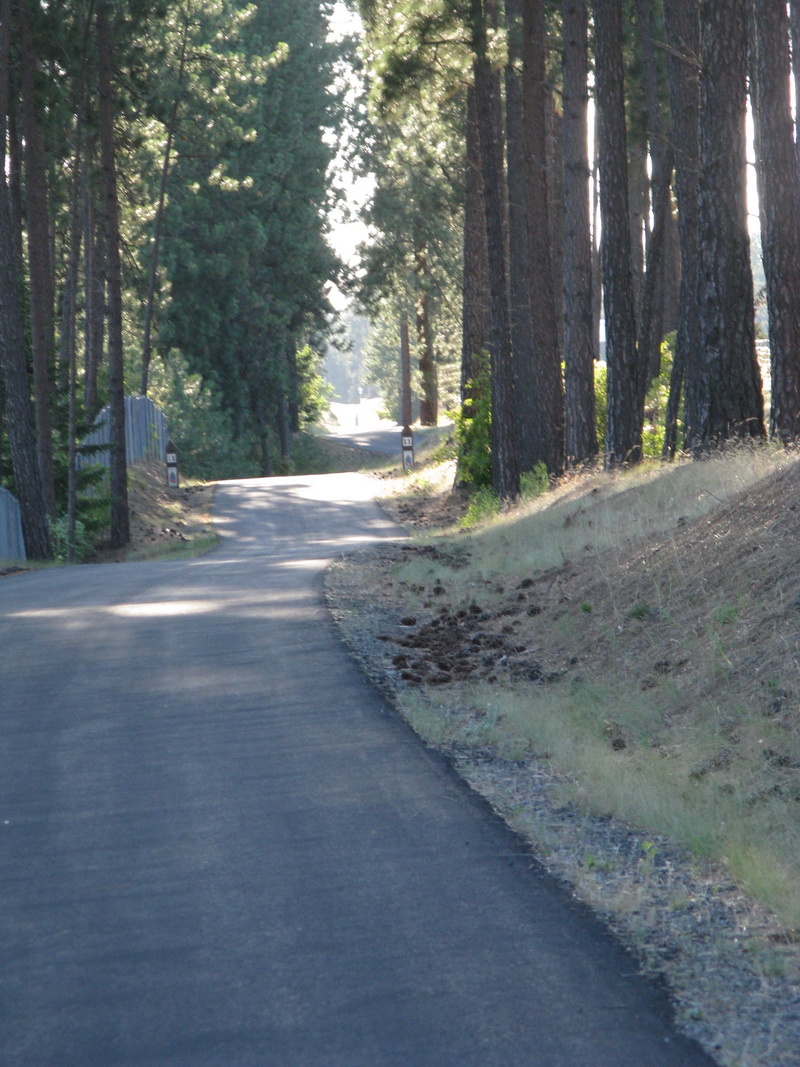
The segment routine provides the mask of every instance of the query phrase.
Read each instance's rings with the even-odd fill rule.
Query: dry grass
[[[546,752],[580,783],[588,805],[674,837],[705,855],[723,861],[793,928],[800,928],[800,516],[800,466],[794,458],[763,451],[621,476],[594,476],[570,484],[458,543],[469,550],[469,565],[443,571],[442,556],[419,555],[395,573],[406,600],[436,578],[442,587],[436,608],[457,608],[477,599],[519,646],[534,650],[548,683],[522,684],[498,671],[495,682],[476,688],[453,687],[453,703],[481,721],[481,739],[519,751]]]
[[[131,536],[130,544],[120,551],[101,547],[92,558],[91,562],[126,561],[193,556],[208,551],[218,543],[218,536],[214,533],[211,513],[214,484],[183,479],[179,489],[167,487],[164,464],[151,460],[143,460],[132,466],[128,475]]]

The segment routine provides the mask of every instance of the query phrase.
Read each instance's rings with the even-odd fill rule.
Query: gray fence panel
[[[19,504],[15,497],[5,488],[0,487],[0,558],[10,560],[26,560],[26,554],[23,536]]]
[[[129,465],[146,456],[151,456],[157,459],[164,459],[168,437],[166,418],[163,413],[149,398],[141,396],[125,396],[126,447],[126,461]],[[83,441],[80,447],[87,446],[108,445],[110,441],[110,410],[107,405],[96,416],[93,430]],[[78,451],[77,464],[79,468],[95,464],[111,467],[111,451],[107,449],[91,455],[83,455]]]

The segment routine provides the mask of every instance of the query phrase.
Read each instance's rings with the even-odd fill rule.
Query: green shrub
[[[595,418],[597,440],[601,453],[605,450],[606,429],[607,421],[607,367],[605,363],[595,362],[594,367]]]
[[[479,374],[466,383],[466,397],[459,409],[449,413],[453,420],[455,437],[458,453],[459,482],[470,488],[480,489],[490,487],[492,483],[491,432],[491,387],[489,354],[483,352],[479,358]]]
[[[461,526],[466,529],[471,528],[492,518],[500,512],[500,499],[488,486],[476,490],[471,497],[467,510],[461,520]]]
[[[659,376],[651,382],[645,398],[645,414],[642,439],[643,445],[643,456],[651,458],[660,458],[662,454],[665,434],[665,418],[671,378],[675,333],[668,336],[662,344],[660,371]]]
[[[190,374],[185,362],[174,352],[164,363],[154,361],[151,372],[152,398],[164,411],[168,421],[170,436],[178,447],[182,472],[184,476],[208,480],[260,476],[261,469],[248,441],[237,435],[230,413],[224,410],[215,394],[204,385],[199,375]]]
[[[55,559],[63,562],[67,560],[69,554],[68,519],[65,515],[54,519],[48,519],[53,554]],[[95,547],[91,536],[85,525],[80,519],[76,519],[75,526],[75,560],[84,559]]]
[[[520,492],[523,500],[530,500],[542,495],[550,489],[550,481],[545,462],[538,462],[531,471],[523,472],[520,478]]]

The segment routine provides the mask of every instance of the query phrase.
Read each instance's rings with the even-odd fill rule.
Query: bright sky
[[[333,11],[331,21],[331,27],[333,38],[340,38],[344,35],[360,31],[362,25],[360,17],[356,12],[350,11],[342,0],[336,0]]]
[[[345,263],[353,263],[357,246],[367,238],[368,230],[364,223],[359,220],[355,221],[334,222],[328,239],[337,254]],[[331,37],[336,40],[346,35],[360,32],[362,25],[359,15],[349,9],[342,0],[337,0],[334,6],[331,21]],[[353,181],[350,175],[343,171],[338,176],[346,190],[352,208],[357,210],[369,197],[373,184],[371,178],[363,178]],[[343,299],[336,289],[330,294],[335,306],[339,306]]]

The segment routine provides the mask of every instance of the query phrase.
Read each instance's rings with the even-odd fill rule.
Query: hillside
[[[667,468],[579,478],[471,534],[455,531],[365,553],[336,565],[329,575],[329,600],[345,636],[370,673],[427,742],[447,752],[461,773],[529,840],[537,857],[607,918],[650,970],[666,975],[675,994],[681,1023],[725,1064],[796,1064],[800,1044],[800,747],[800,461],[784,454],[753,452]],[[389,502],[391,509],[423,526],[424,492]],[[430,506],[442,510],[441,494],[433,494]]]

